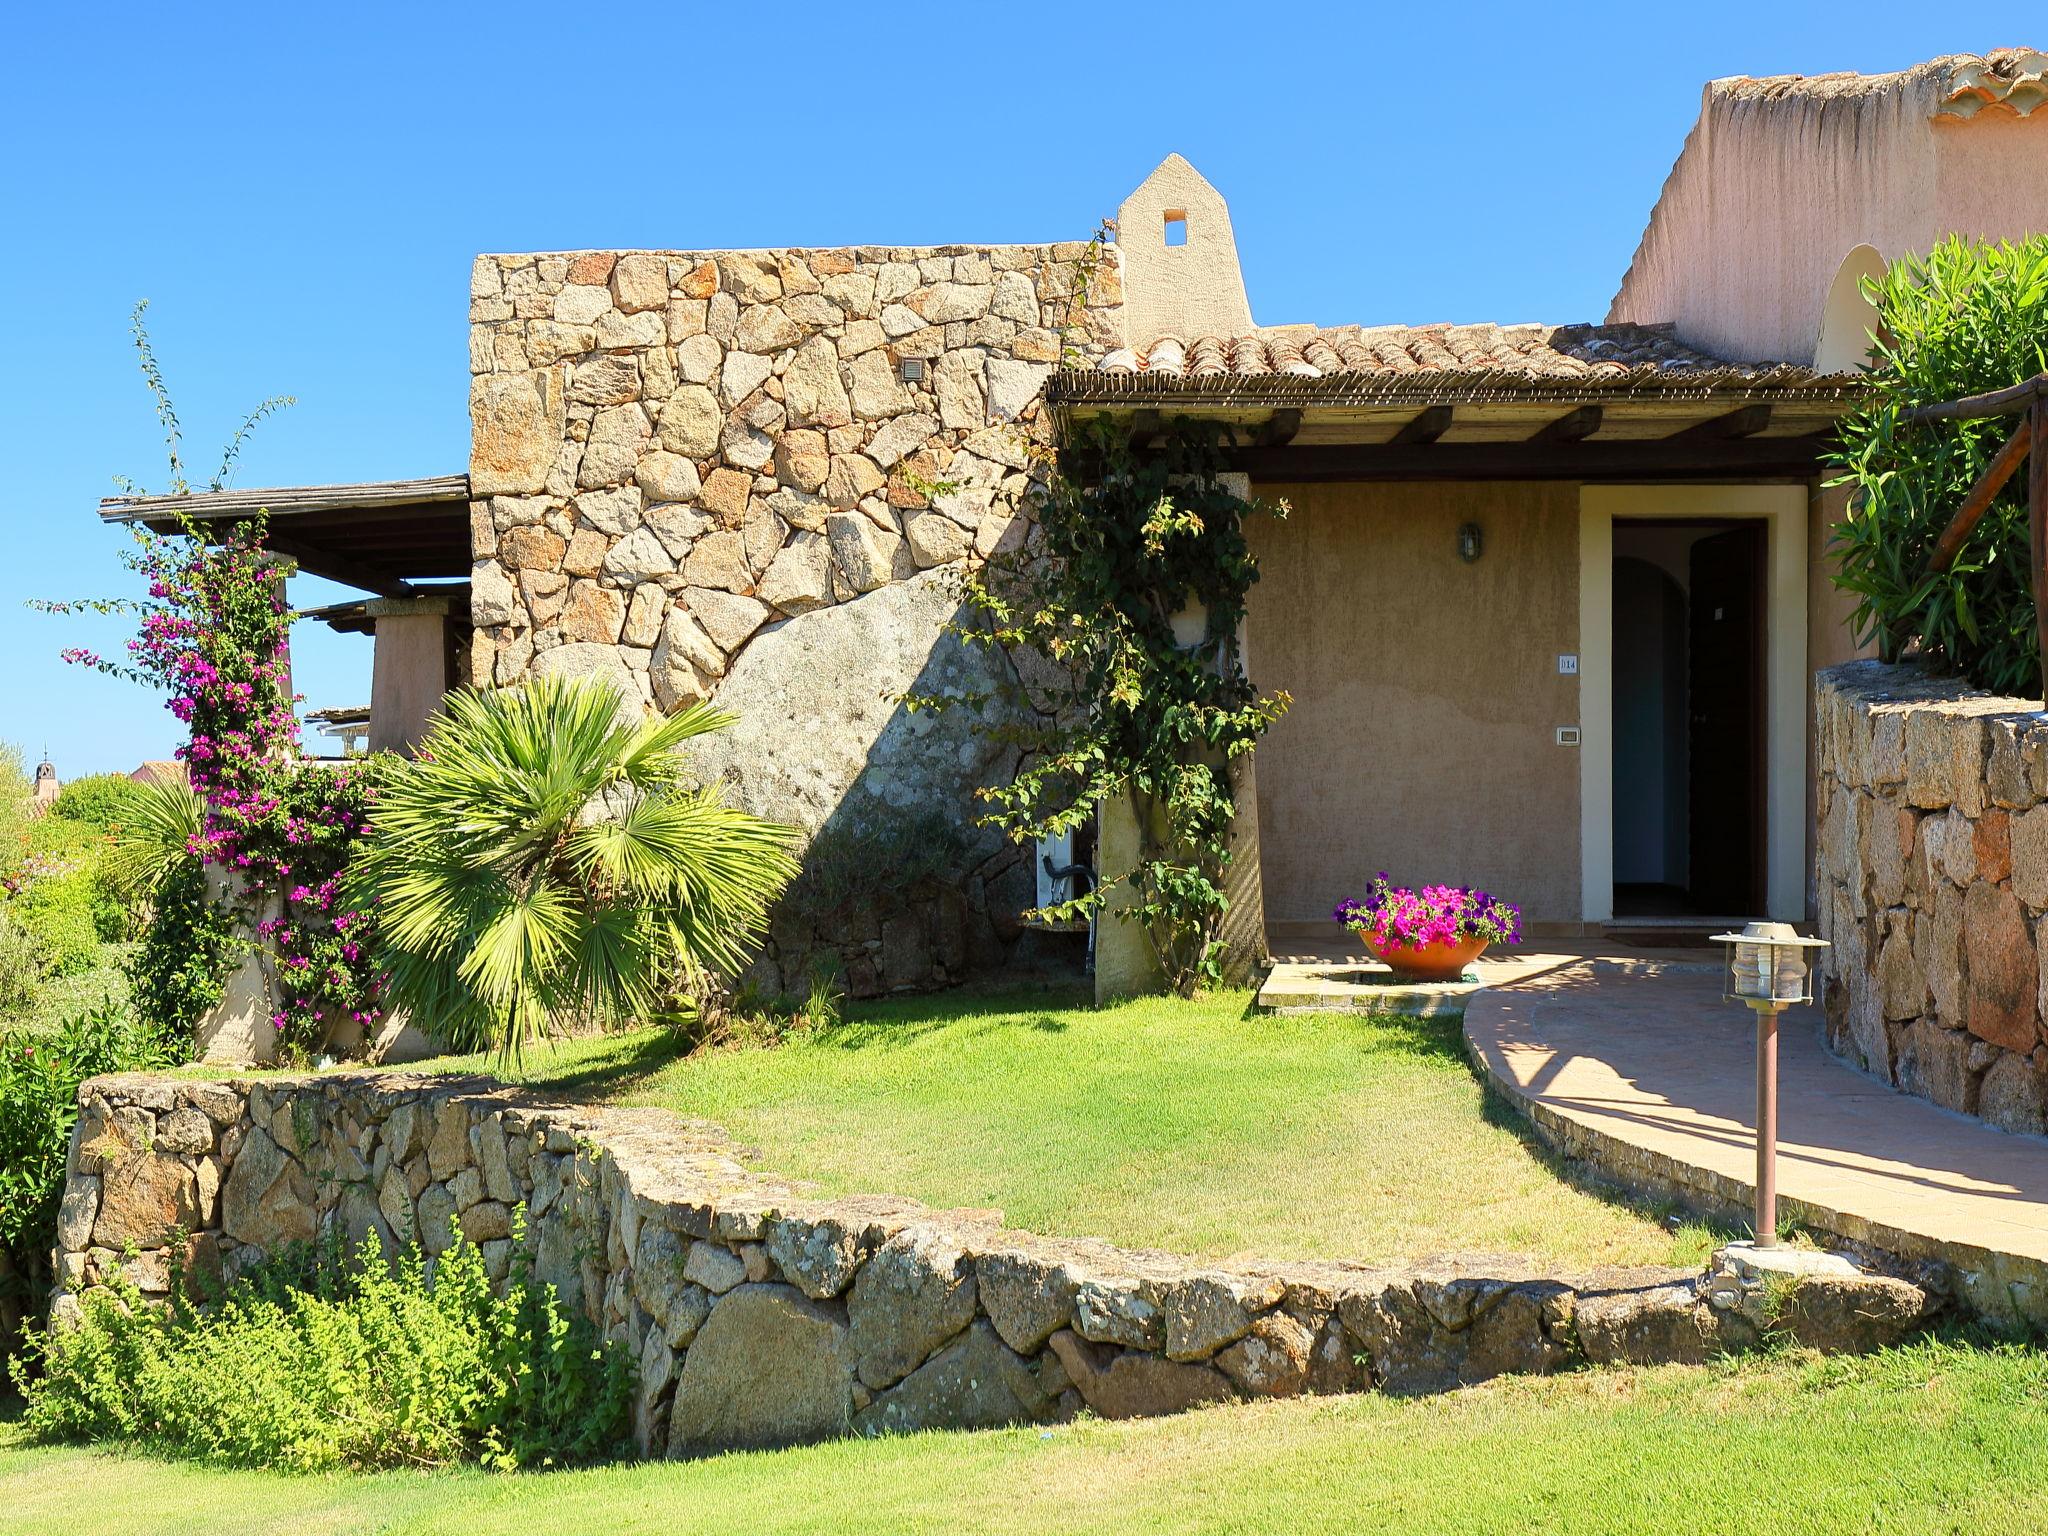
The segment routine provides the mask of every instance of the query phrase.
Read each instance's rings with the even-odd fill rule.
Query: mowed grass
[[[1250,1014],[1242,993],[1194,1002],[1151,998],[1097,1011],[1064,994],[975,997],[954,994],[861,1007],[844,1024],[768,1049],[712,1051],[684,1058],[666,1036],[649,1032],[529,1050],[515,1075],[555,1091],[665,1107],[718,1122],[755,1150],[761,1167],[816,1181],[826,1192],[907,1194],[937,1207],[998,1207],[1012,1226],[1216,1258],[1346,1258],[1379,1263],[1453,1252],[1512,1252],[1560,1263],[1692,1261],[1701,1255],[1696,1231],[1675,1238],[1653,1214],[1576,1183],[1534,1146],[1518,1116],[1490,1102],[1464,1059],[1457,1021],[1341,1014],[1278,1017]],[[433,1065],[497,1069],[500,1063],[472,1058]]]
[[[1929,1343],[1865,1360],[1777,1357],[1730,1366],[1598,1372],[1496,1383],[1424,1401],[1365,1396],[1213,1409],[1174,1419],[834,1443],[785,1451],[560,1474],[397,1474],[300,1478],[166,1463],[119,1451],[29,1446],[0,1426],[0,1529],[71,1536],[391,1532],[835,1532],[1286,1533],[1340,1531],[1495,1533],[1825,1533],[2037,1532],[2048,1515],[2048,1364],[2035,1350]]]

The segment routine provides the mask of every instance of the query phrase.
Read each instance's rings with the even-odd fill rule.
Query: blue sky
[[[65,778],[168,755],[179,737],[157,698],[58,661],[67,644],[119,650],[120,624],[37,615],[26,600],[129,592],[118,535],[92,515],[117,474],[161,489],[163,449],[125,330],[132,303],[147,296],[157,349],[202,469],[246,409],[275,392],[299,398],[250,443],[234,483],[254,487],[460,472],[467,460],[466,282],[477,251],[1082,239],[1168,151],[1186,154],[1229,199],[1255,318],[1261,323],[1599,319],[1711,77],[1896,68],[1942,53],[2048,41],[2038,3],[1858,4],[1851,28],[1836,3],[1297,5],[755,6],[613,3],[600,6],[25,6],[10,16],[8,88],[0,95],[8,360],[0,375],[0,429],[10,500],[0,572],[0,738],[53,756]],[[368,702],[369,643],[306,625],[295,638],[296,677],[310,707]],[[339,589],[301,580],[296,601],[329,600]]]

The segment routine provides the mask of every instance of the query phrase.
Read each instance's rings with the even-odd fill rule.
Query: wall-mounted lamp
[[[925,361],[918,358],[907,358],[902,360],[900,365],[901,377],[907,382],[920,382],[925,376]]]
[[[1474,563],[1480,558],[1483,547],[1483,536],[1481,526],[1475,522],[1466,522],[1459,527],[1457,537],[1458,557],[1467,564]]]

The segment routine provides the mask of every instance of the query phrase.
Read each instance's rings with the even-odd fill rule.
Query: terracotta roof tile
[[[1678,342],[1666,328],[1628,324],[1589,326],[1498,325],[1486,324],[1318,328],[1306,326],[1271,328],[1241,337],[1162,338],[1142,352],[1122,347],[1102,358],[1095,371],[1189,378],[1288,374],[1312,378],[1343,374],[1404,374],[1431,373],[1494,377],[1519,374],[1534,380],[1619,375],[1646,368],[1678,375],[1697,370],[1725,371],[1735,366]]]
[[[2048,54],[2029,49],[1997,50],[1981,59],[1958,62],[1935,116],[1943,118],[1965,119],[1991,109],[2005,110],[2024,117],[2048,104]]]
[[[1338,401],[1420,396],[1436,398],[1681,390],[1689,395],[1764,390],[1847,396],[1856,380],[1821,376],[1799,364],[1729,362],[1680,342],[1668,326],[1627,323],[1564,326],[1479,324],[1410,326],[1270,327],[1237,337],[1162,338],[1143,349],[1117,348],[1089,367],[1063,369],[1056,392],[1069,398],[1210,395],[1253,395]]]

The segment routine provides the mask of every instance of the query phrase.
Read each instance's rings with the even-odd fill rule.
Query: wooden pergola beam
[[[1727,441],[1754,437],[1769,426],[1773,409],[1767,402],[1744,406],[1683,429],[1671,436],[1688,440],[1709,441]]]
[[[2030,501],[2029,513],[2032,587],[2036,609],[2037,640],[2042,659],[2044,701],[2048,701],[2048,395],[2036,400],[2027,422],[2031,430]]]
[[[2012,386],[1952,401],[1918,407],[1901,413],[1900,420],[1903,424],[1919,425],[1942,420],[1973,420],[2013,414],[2030,409],[2037,402],[2048,399],[2048,374],[2041,374]]]
[[[1283,447],[1290,443],[1298,433],[1303,419],[1303,411],[1298,408],[1284,408],[1275,411],[1254,433],[1253,440],[1256,446],[1268,448]]]
[[[1547,442],[1538,441],[1358,444],[1239,448],[1230,454],[1231,466],[1269,483],[1344,481],[1556,480],[1679,480],[1733,477],[1810,480],[1819,475],[1829,439],[1820,435],[1707,441],[1666,438]]]
[[[1433,405],[1424,409],[1399,429],[1389,441],[1392,446],[1424,445],[1436,442],[1453,425],[1454,409],[1451,405]]]
[[[1597,405],[1584,405],[1556,418],[1544,425],[1530,437],[1529,441],[1540,443],[1566,443],[1582,441],[1597,432],[1602,423],[1604,413],[1602,407]]]
[[[311,548],[287,536],[280,536],[273,531],[266,535],[263,547],[293,559],[302,571],[334,580],[389,598],[411,598],[420,595],[419,590],[407,582],[380,570],[329,552]]]

